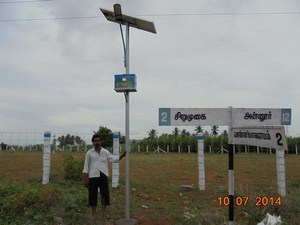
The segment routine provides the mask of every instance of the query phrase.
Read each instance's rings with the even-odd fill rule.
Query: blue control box
[[[137,92],[137,88],[136,75],[134,74],[118,74],[120,75],[115,75],[114,86],[114,90],[117,92]]]

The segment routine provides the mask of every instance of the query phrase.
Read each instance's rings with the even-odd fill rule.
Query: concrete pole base
[[[115,221],[114,220],[114,224],[117,225],[136,225],[138,222],[136,219],[130,218],[129,219],[127,222],[126,218],[123,218]]]

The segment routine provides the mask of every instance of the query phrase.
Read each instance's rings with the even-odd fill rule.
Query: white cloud
[[[300,3],[292,0],[286,1],[203,1],[195,0],[186,2],[176,1],[165,3],[158,1],[120,1],[124,14],[136,15],[147,20],[154,21],[157,31],[157,35],[134,29],[130,29],[130,72],[137,74],[138,92],[130,94],[131,132],[144,134],[151,128],[164,132],[173,128],[158,127],[158,107],[208,107],[215,108],[231,106],[238,107],[291,107],[293,111],[293,123],[289,130],[290,134],[295,135],[300,133],[299,108],[297,99],[299,79],[299,22],[298,15],[281,14],[277,15],[250,15],[148,16],[157,14],[204,13],[224,13],[245,12],[249,13],[299,11]],[[102,17],[99,7],[111,10],[113,3],[109,1],[73,1],[69,0],[35,4],[10,5],[0,9],[2,18],[39,18],[83,16],[99,16],[99,18],[16,22],[1,22],[0,51],[0,105],[1,109],[0,118],[4,130],[24,131],[42,131],[51,129],[57,131],[89,132],[102,125],[124,132],[124,96],[113,91],[113,75],[124,73],[122,44],[118,25],[109,22]]]

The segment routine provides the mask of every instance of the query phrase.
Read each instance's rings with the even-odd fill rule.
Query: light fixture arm
[[[119,23],[121,34],[123,46],[124,54],[123,60],[124,64],[124,67],[126,67],[126,48],[124,38],[122,27],[121,23]]]

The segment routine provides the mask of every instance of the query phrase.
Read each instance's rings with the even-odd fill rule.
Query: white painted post
[[[167,153],[169,153],[169,145],[167,145]]]
[[[295,148],[296,146],[296,153],[298,156],[298,146],[296,144]]]
[[[224,154],[223,147],[222,145],[221,148],[221,153]]]
[[[210,145],[209,148],[210,153],[212,153],[212,150]]]
[[[119,181],[119,162],[113,162],[112,167],[112,187],[114,188],[118,187]],[[119,140],[119,134],[118,132],[114,132],[113,137],[113,155],[118,158],[119,158],[119,151],[120,147]]]
[[[270,147],[269,149],[269,153],[272,154],[272,151]]]
[[[199,133],[197,137],[198,145],[198,161],[199,179],[199,190],[205,190],[205,178],[204,161],[204,142],[203,133]]]
[[[146,147],[146,150],[147,154],[149,149],[148,148],[148,144]]]
[[[190,155],[190,146],[188,146],[188,152]]]
[[[245,144],[245,153],[247,153],[247,146]]]
[[[257,153],[259,154],[260,153],[259,146],[257,146]]]
[[[43,175],[42,184],[44,184],[44,185],[49,183],[50,167],[50,163],[51,149],[51,132],[45,132],[44,135],[44,144],[43,161]]]
[[[180,155],[180,145],[178,145],[178,152]]]
[[[140,152],[140,145],[138,143],[138,152]]]
[[[285,177],[285,163],[284,154],[284,150],[277,150],[276,148],[276,152],[277,170],[277,177],[278,189],[278,193],[282,196],[286,196],[286,192]]]

